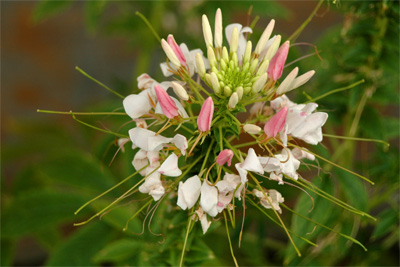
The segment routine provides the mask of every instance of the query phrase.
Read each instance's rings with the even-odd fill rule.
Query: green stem
[[[107,190],[101,194],[90,200],[83,205],[77,210],[76,210],[74,214],[76,215],[77,214],[84,208],[88,205],[95,201],[119,186],[127,181],[132,178],[140,172],[149,166],[149,164],[148,164],[142,168],[134,173],[130,175],[126,178],[117,184]]]
[[[130,221],[134,219],[140,212],[150,204],[153,202],[153,198],[151,199],[137,211],[134,215],[130,217],[126,223],[125,228],[124,226],[123,231],[126,231],[128,229],[128,225]]]
[[[315,221],[307,217],[302,215],[283,204],[280,205],[298,216],[311,222],[317,225],[335,233],[351,241],[360,246],[366,251],[367,251],[366,247],[362,245],[362,243],[352,237],[339,232],[333,229]]]
[[[119,97],[123,99],[125,98],[124,96],[113,90],[101,82],[97,80],[85,72],[77,66],[74,68],[79,71],[82,74],[93,81],[101,86],[110,92]]]
[[[348,172],[368,182],[373,185],[374,185],[374,182],[373,182],[367,178],[363,176],[345,168],[324,158],[323,157],[318,155],[319,154],[314,153],[296,145],[290,144],[288,144],[288,145],[299,148],[299,149],[309,153],[336,167]]]
[[[78,226],[83,225],[95,218],[101,215],[101,214],[112,206],[120,201],[131,192],[148,177],[153,174],[153,173],[159,169],[159,167],[158,167],[155,169],[150,173],[142,179],[132,187],[128,190],[122,195],[100,211],[98,212],[87,220],[79,223],[74,223],[74,226]]]
[[[184,255],[187,243],[188,237],[190,231],[190,227],[192,220],[191,216],[190,214],[188,221],[187,225],[187,229],[186,233],[183,247],[181,257],[179,266],[182,267],[183,265],[183,263]],[[189,213],[191,214],[192,212]]]
[[[270,199],[269,199],[264,190],[261,186],[257,179],[251,174],[253,173],[249,173],[253,180],[256,184],[259,190],[261,191],[271,207],[279,221],[282,225],[289,239],[297,253],[300,258],[301,256],[301,254],[293,240],[288,230],[284,224],[281,218],[278,213],[273,206]]]
[[[320,0],[317,5],[314,9],[310,15],[303,23],[303,24],[287,39],[293,43],[295,41],[305,28],[311,21],[313,17],[314,17],[321,6],[324,0]]]
[[[143,21],[148,27],[151,31],[159,43],[161,40],[161,39],[157,32],[155,30],[152,26],[151,24],[143,14],[138,11],[135,14],[140,17]]]
[[[253,142],[249,142],[236,145],[233,147],[238,148],[245,147],[257,144],[259,143],[256,141],[251,141]]]
[[[312,102],[316,102],[316,101],[321,99],[332,94],[347,90],[353,88],[358,85],[365,82],[365,80],[363,79],[361,80],[356,82],[348,86],[332,90],[328,92],[317,97],[307,101],[305,104]]]
[[[80,120],[75,117],[74,113],[71,112],[70,114],[71,114],[74,120],[84,125],[96,130],[106,133],[114,135],[120,137],[125,138],[129,138],[129,136],[125,135],[110,131],[99,128],[93,125],[87,123]]]
[[[246,196],[246,199],[255,207],[259,210],[272,221],[276,224],[282,228],[283,228],[282,224],[281,224],[270,216],[270,215],[252,200],[251,199],[250,197]],[[318,247],[318,245],[307,239],[299,235],[292,231],[293,230],[288,229],[289,232],[294,234],[295,236],[313,246]]]
[[[75,112],[71,111],[65,112],[61,111],[43,110],[37,109],[37,112],[40,113],[56,114],[69,115],[72,113],[76,115],[128,115],[124,112]]]
[[[374,142],[381,143],[388,147],[391,145],[389,143],[382,140],[376,139],[361,138],[357,137],[344,136],[340,136],[328,134],[324,134],[322,135],[328,137],[332,138],[341,139],[352,140],[359,141]]]
[[[233,259],[236,267],[238,267],[238,264],[233,251],[231,240],[229,232],[229,228],[228,227],[226,214],[227,213],[223,212],[225,221],[225,225],[228,239],[231,253]]]

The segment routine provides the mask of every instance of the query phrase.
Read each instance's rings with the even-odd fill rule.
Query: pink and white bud
[[[281,95],[289,91],[290,91],[292,84],[296,77],[298,73],[298,67],[296,67],[290,72],[279,86],[276,91],[277,96],[278,95]]]
[[[224,150],[220,152],[217,158],[216,162],[221,166],[228,162],[227,166],[231,166],[231,162],[234,154],[232,150],[228,149],[224,149]]]
[[[155,90],[158,101],[159,102],[164,115],[165,115],[170,119],[171,119],[178,116],[179,115],[177,106],[173,100],[161,86],[157,85],[156,84],[155,89]]]
[[[258,55],[260,55],[262,51],[267,43],[270,37],[273,30],[275,24],[275,20],[273,18],[265,29],[256,46],[254,53]]]
[[[260,133],[261,129],[262,130],[259,126],[252,124],[247,124],[243,126],[243,130],[247,133],[252,134],[256,134]]]
[[[172,81],[171,84],[174,91],[177,96],[181,99],[185,101],[186,101],[190,98],[189,97],[186,90],[183,87],[183,86],[176,82]]]
[[[283,107],[280,111],[270,118],[268,122],[265,124],[264,129],[265,134],[266,132],[267,138],[275,137],[283,128],[286,122],[287,112],[288,114],[288,109],[287,107]]]
[[[202,17],[202,25],[203,33],[206,45],[207,46],[211,46],[212,48],[213,38],[211,28],[207,17],[208,16],[204,15]]]
[[[197,120],[198,128],[200,132],[208,132],[210,129],[214,111],[214,105],[213,101],[211,97],[208,97],[204,102],[203,104]]]
[[[169,45],[175,54],[182,65],[186,65],[186,60],[184,55],[181,49],[174,39],[173,35],[169,34],[167,38],[167,41]]]
[[[181,67],[181,64],[178,58],[175,54],[175,53],[168,43],[168,42],[163,39],[162,38],[161,43],[162,47],[169,60],[170,60],[173,65],[178,68]]]
[[[271,80],[276,81],[281,77],[283,70],[283,68],[285,64],[289,50],[289,46],[290,42],[286,41],[278,50],[277,52],[270,62],[268,69],[268,75]]]
[[[215,37],[214,41],[215,45],[216,48],[221,47],[222,47],[223,40],[222,27],[222,13],[220,8],[218,8],[216,12],[215,21]]]

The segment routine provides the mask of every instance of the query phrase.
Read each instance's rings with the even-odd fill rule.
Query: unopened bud
[[[220,91],[220,86],[219,81],[217,75],[213,72],[211,72],[211,77],[210,77],[212,88],[217,94],[220,93],[221,89]]]
[[[279,86],[276,91],[277,96],[278,95],[281,95],[290,90],[291,85],[296,77],[298,73],[298,67],[296,67],[289,73]]]
[[[275,55],[271,60],[267,71],[270,79],[274,81],[276,81],[281,77],[283,69],[284,66],[288,55],[290,43],[289,41],[286,41],[278,50]]]
[[[273,18],[265,29],[256,46],[255,51],[254,51],[256,55],[260,55],[260,54],[264,48],[269,39],[275,24],[275,20]]]
[[[253,124],[247,124],[243,126],[243,130],[247,133],[252,134],[256,134],[260,133],[262,129],[258,126]]]
[[[252,42],[250,41],[248,41],[246,45],[246,46],[243,58],[243,62],[248,62],[250,60],[252,49]]]
[[[257,58],[256,58],[252,60],[250,67],[250,73],[254,73],[254,72],[256,69],[258,65],[258,61],[259,62]]]
[[[173,65],[178,68],[181,67],[181,64],[179,60],[170,46],[165,39],[162,39],[161,42],[162,47],[165,53]]]
[[[176,95],[181,99],[185,101],[186,101],[190,98],[189,97],[186,90],[183,87],[183,86],[178,83],[174,81],[171,82],[172,86],[172,87]]]
[[[222,50],[222,59],[223,59],[227,62],[229,62],[229,55],[226,47],[224,46]]]
[[[232,32],[230,44],[230,53],[236,53],[237,49],[238,49],[239,35],[237,27],[234,27],[233,31]]]
[[[312,70],[296,78],[291,85],[289,90],[288,91],[292,90],[299,87],[309,81],[315,73],[315,72],[316,71]]]
[[[261,74],[266,73],[269,65],[269,61],[268,60],[264,60],[260,66],[259,67],[256,75],[263,75]]]
[[[222,47],[223,38],[222,31],[222,15],[221,10],[219,7],[216,12],[215,21],[215,40],[214,38],[215,46],[216,48],[221,47]]]
[[[209,61],[211,67],[214,66],[216,67],[217,65],[216,58],[214,52],[214,48],[213,50],[212,46],[208,46],[207,50],[207,54]]]
[[[236,89],[237,95],[238,93],[239,100],[242,99],[244,90],[243,87],[239,86],[241,87],[237,87]]]
[[[237,92],[234,92],[231,96],[229,100],[228,106],[230,109],[234,109],[236,106],[239,100],[239,98]]]
[[[211,85],[211,77],[209,73],[206,73],[205,75],[205,79],[208,84]]]
[[[277,35],[272,43],[268,49],[264,58],[264,60],[268,60],[270,61],[276,53],[279,47],[281,40],[281,36],[279,35]]]
[[[232,94],[232,91],[230,87],[229,86],[225,86],[224,89],[224,94],[227,98],[228,97]]]
[[[211,28],[208,19],[206,15],[203,15],[202,18],[202,25],[203,33],[206,45],[212,47],[213,38]]]
[[[204,76],[206,72],[206,71],[203,58],[201,54],[200,53],[196,53],[195,60],[196,58],[196,65],[197,73],[201,76],[199,77],[204,77]]]
[[[268,76],[268,75],[269,74],[265,73],[259,77],[257,81],[253,84],[252,89],[253,93],[257,93],[265,86]]]

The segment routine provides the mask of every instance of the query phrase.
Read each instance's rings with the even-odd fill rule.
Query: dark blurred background
[[[204,48],[201,29],[201,14],[208,14],[212,26],[216,9],[221,6],[225,25],[235,22],[246,24],[248,8],[253,5],[252,17],[260,16],[252,37],[255,41],[271,18],[276,18],[275,32],[288,37],[301,25],[317,5],[316,1],[236,1],[232,2],[204,1],[161,2],[135,1],[1,1],[1,130],[2,152],[2,265],[98,265],[103,264],[158,265],[167,255],[172,258],[166,264],[174,264],[173,248],[181,246],[178,239],[168,248],[158,249],[156,241],[145,241],[143,236],[136,244],[120,230],[137,206],[132,207],[79,230],[70,225],[91,212],[75,219],[72,212],[87,200],[108,188],[131,172],[130,155],[119,156],[109,169],[108,164],[115,151],[112,147],[113,139],[74,122],[69,115],[56,115],[37,113],[37,109],[68,111],[110,111],[122,106],[120,100],[75,70],[77,66],[123,95],[127,95],[137,89],[136,77],[145,71],[162,82],[162,75],[158,64],[166,59],[159,44],[143,22],[134,12],[139,11],[147,17],[161,37],[173,34],[178,42],[185,42],[191,48]],[[331,152],[320,148],[319,152],[329,158],[337,147],[343,147],[341,152],[333,156],[336,162],[347,159],[344,164],[377,182],[373,188],[360,183],[352,184],[340,179],[328,186],[338,197],[379,218],[378,223],[372,222],[337,211],[332,218],[322,218],[327,224],[359,239],[371,250],[366,253],[348,242],[337,243],[331,233],[317,231],[311,235],[315,242],[322,244],[320,249],[312,250],[305,247],[303,259],[294,259],[285,237],[275,225],[271,226],[274,231],[261,230],[266,218],[252,217],[260,223],[248,223],[248,249],[237,249],[239,263],[250,265],[398,265],[398,127],[398,1],[337,1],[323,4],[316,15],[297,40],[318,45],[323,61],[314,56],[299,62],[301,72],[311,69],[317,70],[316,76],[306,93],[314,97],[365,78],[366,83],[351,90],[321,100],[320,107],[332,113],[331,122],[324,130],[330,133],[381,139],[392,143],[389,150],[382,145],[324,141]],[[211,234],[203,240],[211,246],[213,254],[200,255],[190,264],[231,265],[230,256],[224,256],[225,237],[216,234],[223,241],[210,245]],[[128,118],[83,118],[98,126],[116,129]],[[289,60],[314,52],[314,48],[307,46],[295,46]],[[354,116],[359,113],[364,98],[360,119],[354,131]],[[298,191],[286,199],[295,207]],[[139,247],[147,254],[126,253]],[[308,100],[299,90],[296,101]],[[160,252],[152,259],[150,255],[154,249]],[[355,178],[346,174],[334,173],[340,177]],[[84,253],[84,248],[93,244],[98,244]],[[208,251],[202,242],[197,245],[204,251]],[[297,221],[292,219],[292,227],[296,228]],[[137,220],[135,231],[142,225]],[[313,230],[306,227],[303,235]],[[103,236],[104,240],[96,240],[95,236]],[[81,254],[77,253],[73,248],[80,248]],[[122,247],[124,252],[113,253]]]

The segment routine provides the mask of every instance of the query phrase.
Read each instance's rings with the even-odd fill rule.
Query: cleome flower
[[[223,45],[222,11],[217,9],[215,19],[215,27],[213,32],[207,16],[202,15],[202,26],[205,44],[204,52],[200,49],[189,51],[184,43],[178,45],[172,34],[160,41],[167,60],[159,66],[166,77],[173,76],[174,80],[158,82],[145,73],[138,77],[138,92],[127,96],[122,103],[126,113],[135,125],[128,132],[129,138],[121,135],[117,142],[120,150],[125,151],[124,145],[130,142],[134,153],[132,166],[142,178],[138,183],[112,204],[116,203],[136,188],[155,202],[153,207],[157,208],[163,198],[171,200],[179,212],[188,212],[187,238],[195,222],[199,221],[204,235],[208,232],[213,221],[223,219],[228,230],[228,217],[232,226],[236,228],[236,209],[243,208],[243,217],[249,204],[260,209],[269,209],[278,219],[277,223],[284,229],[293,245],[297,248],[279,214],[283,213],[284,196],[270,186],[295,186],[304,190],[309,188],[298,171],[305,161],[316,161],[316,157],[324,159],[302,145],[318,145],[323,139],[322,128],[328,117],[328,113],[317,111],[317,103],[295,104],[285,94],[307,83],[316,72],[311,70],[299,76],[299,70],[297,66],[282,78],[291,42],[274,33],[275,20],[271,20],[254,46],[251,40],[252,28],[235,23],[229,25],[224,29],[228,46]],[[182,266],[186,240],[182,252]],[[251,141],[244,141],[243,136]],[[355,208],[347,209],[354,212]]]

